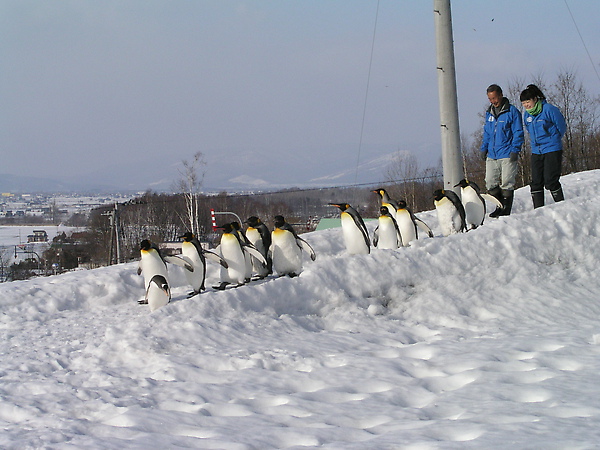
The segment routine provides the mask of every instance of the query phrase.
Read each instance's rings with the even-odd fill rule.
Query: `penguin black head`
[[[433,196],[435,201],[439,201],[443,198],[446,197],[445,191],[443,189],[439,189],[435,191],[434,190]]]
[[[280,227],[284,225],[285,223],[285,219],[283,216],[279,215],[278,215],[274,217],[274,226],[276,227]]]
[[[338,207],[341,211],[345,211],[351,206],[347,203],[331,203],[328,205]]]
[[[464,188],[468,186],[469,184],[469,182],[465,179],[463,179],[453,187],[459,187]]]
[[[239,223],[240,222],[234,221],[230,223],[230,224],[232,228],[233,229],[238,231],[242,228],[241,227]]]
[[[390,215],[388,208],[385,206],[381,206],[380,209],[380,214],[383,215]]]
[[[143,250],[147,251],[151,249],[152,247],[152,243],[147,239],[145,239],[141,241],[140,245],[140,249]]]
[[[181,236],[179,236],[179,238],[184,240],[185,242],[189,242],[194,238],[194,234],[190,232],[186,232]]]
[[[405,209],[407,206],[407,204],[405,200],[399,200],[397,203],[399,209]]]
[[[246,221],[246,222],[250,227],[254,227],[258,226],[261,222],[261,221],[258,217],[254,216],[250,216]]]
[[[219,227],[217,227],[224,231],[224,233],[231,233],[233,230],[232,224],[231,223],[227,223]]]
[[[377,194],[382,198],[388,193],[383,188],[379,188],[372,191],[373,192]]]

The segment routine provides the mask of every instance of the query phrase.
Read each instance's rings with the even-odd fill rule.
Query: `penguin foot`
[[[293,278],[299,275],[293,272],[292,272],[287,274],[290,278]]]
[[[200,294],[200,292],[193,291],[187,294],[187,298],[190,298],[195,296],[199,294]]]
[[[148,300],[146,299],[142,299],[138,301],[138,304],[143,305],[148,304]]]
[[[251,278],[245,278],[244,283],[249,283],[253,280]]]
[[[225,290],[226,286],[230,283],[226,282],[221,282],[219,285],[215,286],[213,286],[213,289],[220,290]]]

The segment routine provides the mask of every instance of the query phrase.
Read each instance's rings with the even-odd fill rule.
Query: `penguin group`
[[[187,232],[181,235],[181,255],[171,256],[164,255],[156,244],[145,238],[140,245],[140,260],[137,273],[144,276],[145,297],[137,303],[148,304],[151,312],[171,302],[171,294],[167,263],[178,265],[183,268],[187,282],[192,288],[188,298],[199,294],[206,289],[206,260],[220,264],[220,283],[212,288],[218,290],[223,290],[229,287],[238,287],[255,280],[263,279],[274,273],[278,276],[296,277],[301,273],[303,266],[303,253],[307,253],[313,262],[316,258],[316,253],[309,243],[300,237],[283,216],[278,215],[274,217],[274,228],[272,232],[257,216],[250,216],[246,222],[248,228],[244,231],[239,222],[226,223],[217,228],[222,230],[220,241],[214,252],[203,248],[200,242],[192,232]]]
[[[137,273],[144,276],[145,296],[139,303],[148,304],[152,312],[170,302],[171,295],[167,263],[178,265],[183,268],[187,282],[191,287],[188,298],[199,294],[206,289],[206,261],[210,260],[220,265],[220,281],[213,289],[224,290],[230,287],[238,287],[273,275],[295,277],[302,272],[305,253],[314,262],[317,254],[307,241],[300,237],[282,215],[276,215],[273,220],[274,227],[272,231],[256,216],[251,216],[244,222],[247,226],[245,231],[239,222],[230,222],[215,228],[222,230],[220,241],[214,252],[205,249],[193,233],[188,231],[181,235],[181,256],[163,256],[157,245],[144,238],[140,245],[141,257]],[[344,243],[348,254],[355,255],[370,254],[372,245],[379,249],[396,249],[409,246],[419,237],[419,229],[429,237],[434,237],[431,228],[411,211],[405,200],[394,201],[384,188],[373,190],[379,198],[378,222],[371,239],[364,221],[358,211],[346,202],[328,204],[339,209]],[[468,231],[482,225],[486,212],[486,199],[498,206],[494,196],[481,193],[476,183],[462,179],[454,188],[460,188],[461,197],[451,190],[438,189],[433,194],[433,202],[437,212],[439,226],[443,236]]]

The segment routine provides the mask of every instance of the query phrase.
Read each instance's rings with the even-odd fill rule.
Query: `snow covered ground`
[[[441,237],[434,210],[420,215],[437,233],[398,251],[375,249],[370,255],[348,256],[344,250],[340,228],[303,235],[319,255],[297,279],[279,278],[220,292],[210,290],[189,300],[181,269],[171,266],[174,301],[153,313],[136,303],[143,295],[142,278],[136,275],[136,263],[0,285],[0,447],[11,449],[34,448],[198,448],[241,449],[298,448],[367,449],[504,448],[597,449],[600,439],[600,288],[597,277],[600,248],[600,170],[563,177],[566,201],[533,211],[527,188],[517,191],[513,216],[487,220],[484,226],[464,234]],[[217,283],[218,267],[209,262],[209,284]]]

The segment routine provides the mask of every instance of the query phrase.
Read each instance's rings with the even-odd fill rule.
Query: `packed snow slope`
[[[434,210],[420,215],[437,234],[396,251],[374,249],[370,255],[346,255],[340,228],[303,235],[319,255],[298,278],[275,278],[224,291],[210,290],[189,300],[181,268],[170,267],[174,294],[173,302],[153,313],[136,302],[143,297],[142,277],[136,275],[136,263],[0,285],[0,448],[56,448],[160,449],[173,448],[257,449],[318,447],[335,449],[536,448],[595,449],[600,441],[600,289],[597,276],[600,251],[600,171],[591,171],[563,177],[566,201],[533,210],[527,188],[517,191],[513,215],[493,220],[468,233],[441,237]],[[209,262],[208,285],[218,283],[218,266]]]

